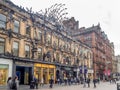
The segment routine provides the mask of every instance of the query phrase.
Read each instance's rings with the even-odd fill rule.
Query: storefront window
[[[14,23],[14,32],[19,33],[19,27],[20,29],[19,21],[15,20]]]
[[[14,56],[18,56],[18,42],[13,42],[13,54]]]
[[[25,45],[25,57],[28,58],[30,57],[30,46],[29,45]]]
[[[43,80],[45,84],[48,84],[49,83],[49,79],[52,77],[55,81],[55,74],[56,76],[55,72],[56,74],[55,70],[55,66],[53,65],[44,64],[40,64],[36,63],[34,67],[34,76],[39,79],[39,81]]]
[[[9,66],[8,65],[0,64],[0,85],[5,85],[7,81],[8,73],[8,68]]]
[[[5,49],[5,39],[1,38],[0,39],[0,53],[4,53]]]
[[[45,84],[49,83],[48,82],[49,77],[48,76],[48,68],[43,68],[43,79]]]
[[[5,28],[6,26],[6,16],[2,14],[0,14],[0,28]]]
[[[34,76],[39,80],[37,81],[41,81],[41,68],[39,67],[35,67],[34,72],[35,70],[35,72]]]
[[[49,71],[49,79],[52,78],[54,78],[54,68],[50,68]]]

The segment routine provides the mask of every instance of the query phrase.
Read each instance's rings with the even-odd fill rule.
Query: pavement
[[[54,90],[95,90],[93,89],[100,90],[120,90],[120,89],[117,89],[117,84],[113,83],[110,84],[109,82],[100,82],[100,84],[96,84],[97,87],[95,89],[92,82],[90,85],[90,87],[87,87],[87,84],[86,87],[83,87],[83,84],[77,85],[69,85],[71,86],[68,85],[64,86],[66,85],[62,85],[54,84],[53,88],[49,88],[49,84],[43,86],[39,86],[39,88],[37,89],[30,89],[29,86],[30,85],[20,85],[20,86],[19,90],[51,90],[51,89]],[[6,86],[0,86],[0,90],[7,90]],[[119,83],[120,83],[120,81],[116,82]]]

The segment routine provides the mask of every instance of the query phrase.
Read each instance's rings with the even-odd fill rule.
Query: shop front
[[[44,64],[40,64],[36,63],[35,65],[34,63],[34,76],[39,80],[37,81],[41,81],[43,78],[44,83],[47,84],[49,83],[49,79],[52,78],[55,80],[56,74],[56,70],[55,72],[56,68],[55,65]]]
[[[8,76],[9,77],[13,76],[12,75],[12,63],[13,65],[12,60],[8,59],[0,58],[0,85],[6,85],[7,83]]]
[[[15,73],[18,77],[20,84],[25,84],[23,85],[27,84],[26,85],[30,84],[31,80],[32,82],[33,74],[33,63],[31,62],[24,62],[17,61],[15,62],[15,66],[14,70],[15,68]]]
[[[70,67],[62,66],[60,70],[62,71],[63,78],[64,77],[70,77],[68,76],[72,77],[76,77],[73,67]]]

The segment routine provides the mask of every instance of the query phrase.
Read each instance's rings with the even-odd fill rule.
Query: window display
[[[8,74],[8,65],[4,65],[0,64],[0,85],[5,85],[7,80]]]

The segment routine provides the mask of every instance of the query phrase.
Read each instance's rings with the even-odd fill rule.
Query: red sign
[[[111,74],[110,70],[105,70],[103,73],[106,75],[110,76],[110,72]]]

